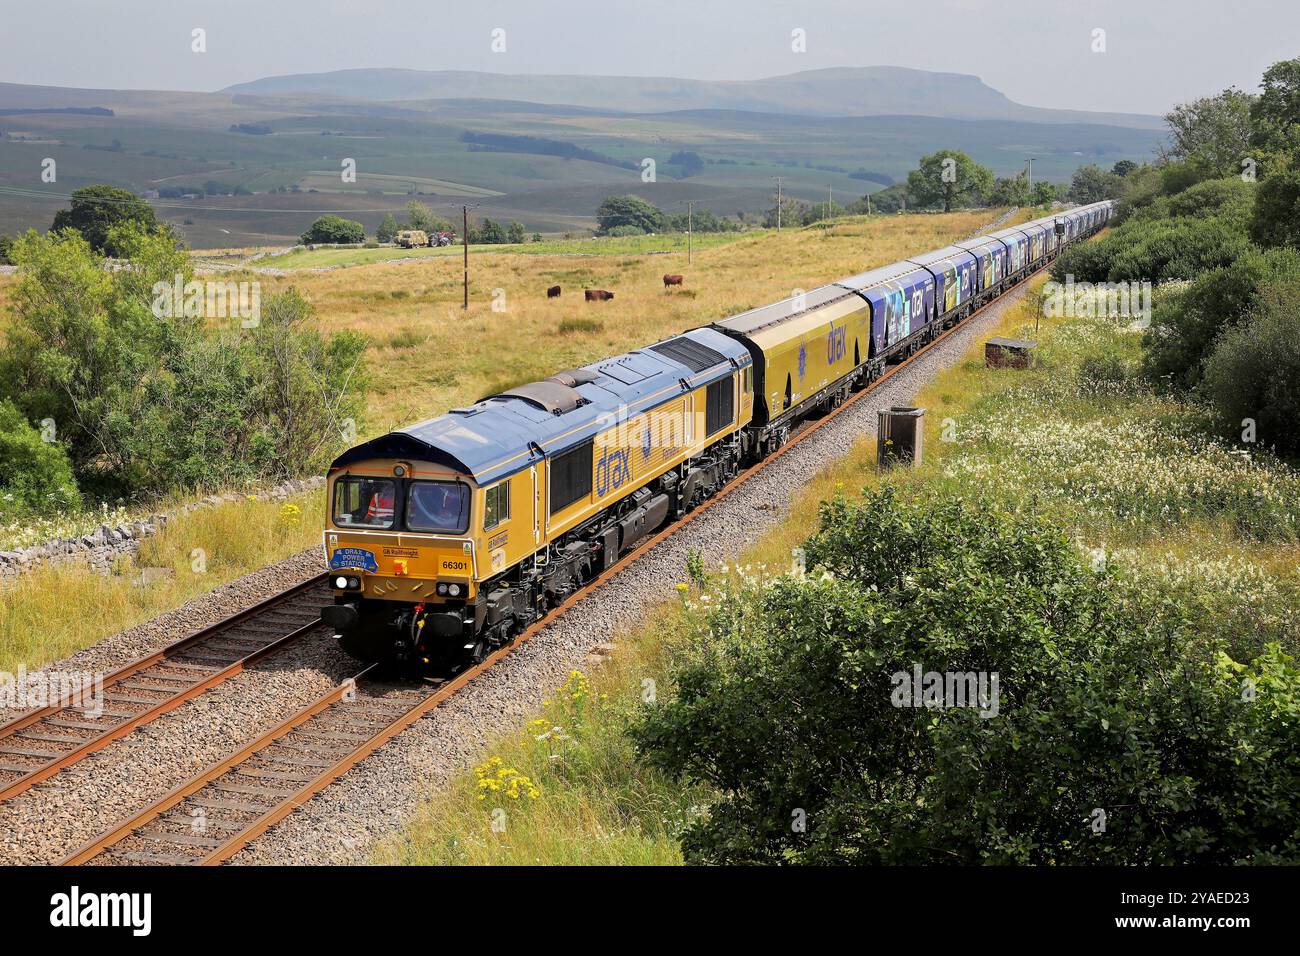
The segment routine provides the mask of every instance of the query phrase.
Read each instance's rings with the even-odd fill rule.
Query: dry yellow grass
[[[371,435],[435,415],[513,385],[636,347],[782,297],[951,243],[972,233],[999,215],[996,209],[947,214],[846,218],[826,227],[765,231],[738,241],[697,251],[688,267],[684,254],[628,256],[490,254],[471,258],[470,310],[461,311],[462,265],[458,257],[431,257],[425,261],[351,266],[321,273],[300,272],[281,278],[259,277],[264,295],[293,284],[314,303],[324,330],[352,329],[370,335],[373,390],[365,431]],[[611,303],[585,303],[583,287],[609,289],[617,294]],[[685,275],[685,287],[666,292],[660,277],[666,272]],[[564,288],[562,297],[548,301],[544,290],[557,283]],[[494,296],[506,310],[493,311]]]
[[[165,529],[143,543],[139,560],[122,560],[112,575],[97,574],[82,563],[39,567],[0,587],[0,672],[13,672],[21,663],[33,669],[88,646],[100,639],[168,611],[197,596],[319,542],[323,494],[315,492],[284,504],[261,500],[247,500],[196,511],[169,522]],[[153,569],[149,577],[142,576],[144,568]]]

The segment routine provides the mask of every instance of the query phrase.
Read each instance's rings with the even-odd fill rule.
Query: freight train
[[[942,333],[1055,258],[1063,248],[1096,232],[1113,216],[1112,202],[1102,202],[1065,211],[850,277],[611,358],[507,390],[425,422],[366,441],[342,453],[330,466],[324,549],[335,601],[321,611],[348,654],[414,672],[450,672],[475,662],[512,639],[654,532],[700,505],[750,465],[779,450],[802,419],[828,412]]]

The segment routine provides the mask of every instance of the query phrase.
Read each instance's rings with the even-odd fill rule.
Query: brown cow
[[[552,298],[559,297],[561,293],[561,285],[555,285],[547,289],[547,297]]]
[[[594,301],[605,301],[614,299],[614,293],[609,291],[596,289],[584,289],[585,300],[589,302]]]
[[[679,274],[677,275],[665,274],[663,277],[663,282],[665,287],[674,286],[681,286],[683,283],[683,276]]]

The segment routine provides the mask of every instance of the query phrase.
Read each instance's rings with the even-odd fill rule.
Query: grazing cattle
[[[559,297],[561,293],[561,285],[555,285],[547,289],[547,297],[552,298]]]
[[[681,286],[683,283],[683,275],[675,275],[665,274],[663,277],[663,282],[665,287],[674,286]]]
[[[585,300],[589,302],[594,301],[605,301],[614,299],[614,293],[609,291],[596,289],[584,289]]]

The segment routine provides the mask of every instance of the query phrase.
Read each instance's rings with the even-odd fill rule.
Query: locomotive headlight
[[[356,577],[350,577],[348,580],[348,587],[352,589],[360,589],[361,585],[360,579]]]
[[[447,594],[452,597],[456,597],[460,595],[461,589],[459,585],[455,584],[452,584],[447,587]]]
[[[393,473],[395,477],[401,478],[406,475],[406,469],[404,465],[398,465],[393,468]]]
[[[347,589],[349,585],[349,581],[346,577],[340,576],[335,579],[335,585],[337,589]]]
[[[440,596],[446,596],[448,592],[448,586],[444,583],[440,583],[436,585],[436,593]]]

